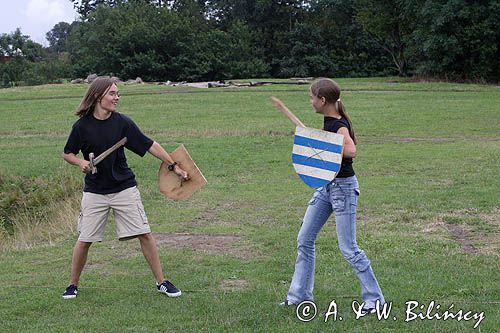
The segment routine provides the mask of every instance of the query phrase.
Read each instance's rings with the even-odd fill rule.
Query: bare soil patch
[[[423,231],[427,233],[432,233],[438,230],[446,230],[452,238],[461,248],[464,252],[477,255],[500,255],[500,245],[498,240],[500,236],[500,211],[497,207],[490,212],[479,212],[479,209],[472,208],[451,212],[443,213],[439,215],[434,223],[428,224]]]
[[[493,142],[500,140],[500,139],[495,137],[459,137],[461,138],[453,137],[393,137],[387,136],[383,137],[361,136],[360,139],[363,143],[373,144],[392,143],[438,143],[442,142],[445,143],[452,142],[452,143],[464,141]]]
[[[239,248],[237,245],[242,239],[242,237],[234,235],[218,235],[200,234],[178,233],[169,234],[165,233],[155,233],[154,236],[159,247],[164,247],[176,249],[182,249],[186,248],[204,252],[225,253],[240,255],[244,253],[243,249]]]
[[[207,208],[200,213],[200,214],[190,221],[185,224],[191,227],[196,226],[218,225],[231,226],[245,224],[261,224],[262,220],[257,214],[245,215],[244,220],[240,220],[233,212],[236,210],[241,210],[241,211],[250,209],[254,210],[255,208],[249,202],[244,203],[233,201],[227,201]],[[247,181],[243,176],[238,178],[243,182]]]
[[[248,283],[246,280],[242,279],[233,279],[229,278],[231,279],[224,279],[219,283],[219,287],[224,290],[228,290],[243,289],[247,287],[248,287]]]
[[[470,233],[464,229],[459,225],[455,224],[450,224],[446,223],[445,225],[448,230],[453,238],[459,244],[463,251],[473,254],[478,254],[478,250],[472,245]]]
[[[93,245],[89,251],[103,252],[107,253],[99,259],[90,259],[85,266],[85,270],[91,270],[95,269],[100,270],[108,265],[121,260],[124,260],[138,256],[142,256],[142,252],[140,246],[139,239],[131,239],[127,241],[120,241],[117,239],[110,240],[105,240],[100,244]]]
[[[190,225],[199,226],[210,224],[216,222],[220,211],[229,210],[236,206],[236,203],[231,202],[227,202],[227,203],[218,204],[204,211],[192,221],[189,223]]]

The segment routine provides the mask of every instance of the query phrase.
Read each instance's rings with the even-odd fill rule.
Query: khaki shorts
[[[151,232],[138,189],[134,186],[117,193],[107,194],[103,195],[94,193],[84,192],[81,203],[81,210],[78,222],[78,227],[79,241],[88,242],[98,242],[102,241],[110,210],[113,210],[115,218],[116,230],[119,239],[121,240],[144,234]]]

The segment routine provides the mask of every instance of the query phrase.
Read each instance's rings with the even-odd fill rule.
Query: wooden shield
[[[183,200],[191,197],[193,193],[205,185],[207,182],[205,178],[189,154],[183,144],[170,154],[172,158],[179,166],[181,168],[187,172],[189,176],[189,180],[184,180],[173,171],[169,171],[167,167],[167,163],[163,162],[160,167],[158,178],[160,192],[170,199],[177,200]]]
[[[304,183],[313,188],[318,188],[327,184],[335,178],[341,167],[344,139],[343,135],[321,130],[305,127],[296,126],[292,156],[293,165],[297,173]]]

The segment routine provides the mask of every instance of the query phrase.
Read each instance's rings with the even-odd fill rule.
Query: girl
[[[340,99],[340,88],[335,81],[328,79],[320,79],[312,83],[310,90],[310,101],[315,112],[324,115],[324,130],[344,135],[344,149],[341,167],[335,179],[315,192],[306,211],[301,228],[298,235],[298,251],[293,278],[285,301],[279,304],[284,306],[301,303],[306,300],[313,300],[314,275],[315,267],[315,241],[319,232],[331,214],[335,212],[336,229],[340,250],[343,256],[351,266],[360,281],[362,298],[364,303],[362,313],[374,313],[377,302],[384,303],[384,298],[366,254],[357,246],[355,234],[356,209],[359,193],[359,188],[353,167],[353,159],[356,155],[356,138],[352,124]]]

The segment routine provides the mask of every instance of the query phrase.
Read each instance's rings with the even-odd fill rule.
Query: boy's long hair
[[[96,105],[99,100],[107,91],[113,84],[116,84],[117,80],[116,78],[107,76],[100,76],[95,79],[91,84],[88,89],[83,99],[77,109],[75,114],[80,118],[88,115],[93,113]]]
[[[339,85],[334,81],[330,79],[326,78],[322,78],[313,82],[310,87],[311,93],[315,96],[319,98],[324,97],[327,103],[335,104],[338,112],[343,117],[348,121],[349,125],[349,133],[355,144],[357,144],[357,141],[352,123],[342,102],[340,99],[340,93],[341,91]]]

